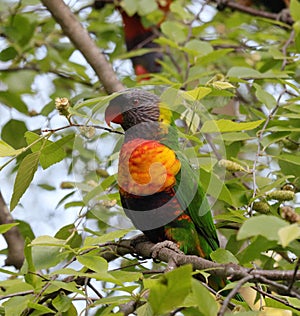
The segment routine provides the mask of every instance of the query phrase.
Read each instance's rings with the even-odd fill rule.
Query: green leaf
[[[22,100],[19,95],[16,94],[10,91],[0,91],[0,102],[4,103],[7,106],[13,108],[22,113],[27,114],[28,112],[28,110],[27,106]],[[22,122],[23,124],[25,123],[23,122]]]
[[[68,282],[53,280],[55,281],[51,281],[51,286],[53,286],[57,288],[58,289],[63,289],[72,292],[80,294],[84,295],[83,294],[83,290],[79,289],[77,284],[74,282]]]
[[[9,92],[10,99],[12,97],[11,92],[19,97],[24,93],[29,93],[31,90],[32,85],[36,76],[36,72],[32,70],[25,70],[23,69],[22,71],[10,72],[6,74],[5,79],[5,83],[8,87],[8,90],[4,92]],[[20,104],[13,104],[12,107],[18,109],[20,108],[20,106],[24,107],[24,105]],[[27,111],[23,113],[27,114]],[[14,97],[12,100],[15,99]]]
[[[254,129],[260,125],[265,121],[261,120],[249,122],[242,122],[240,123],[225,119],[221,119],[219,120],[213,120],[205,121],[200,131],[200,132],[205,133],[215,133],[234,132],[241,131],[250,130]]]
[[[20,149],[16,150],[8,144],[2,140],[0,140],[0,157],[15,156],[16,156],[22,152],[24,150]]]
[[[106,273],[108,268],[108,264],[106,260],[103,258],[99,256],[89,255],[91,254],[84,254],[86,255],[78,256],[77,255],[77,259],[81,264],[90,269],[93,271],[100,273]]]
[[[176,42],[176,43],[180,43],[184,41],[185,41],[187,34],[187,28],[181,23],[173,21],[166,21],[161,24],[161,29],[164,34],[172,40]]]
[[[260,85],[255,84],[256,92],[255,94],[258,100],[264,104],[265,104],[268,109],[271,109],[275,107],[276,105],[276,100],[273,95],[272,95],[266,91],[262,89]]]
[[[17,174],[16,179],[14,184],[13,193],[10,203],[10,207],[11,211],[15,208],[21,198],[29,186],[31,182],[38,167],[38,163],[39,159],[41,153],[37,152],[36,153],[32,153],[28,155],[24,158],[20,164]]]
[[[157,3],[155,0],[140,0],[137,2],[138,6],[138,13],[141,17],[142,16],[146,15],[152,12],[158,8]]]
[[[206,55],[213,52],[213,48],[208,42],[197,40],[199,39],[192,39],[185,44],[184,51],[188,52],[191,55],[196,55],[194,56],[202,55]]]
[[[217,315],[218,311],[218,305],[216,301],[214,296],[209,292],[207,288],[204,287],[201,283],[194,279],[192,279],[192,291],[191,295],[188,296],[185,302],[188,306],[197,306],[199,311],[201,312],[201,315],[209,316],[213,316]]]
[[[55,191],[56,188],[53,186],[46,183],[41,183],[43,184],[39,184],[38,186],[47,191]]]
[[[19,148],[27,146],[26,145],[26,141],[25,143],[24,135],[27,130],[27,128],[24,122],[18,120],[12,119],[6,123],[2,129],[1,136],[2,134],[2,139],[11,146],[15,148]],[[1,101],[1,95],[0,97],[0,103]]]
[[[0,234],[3,234],[10,230],[11,228],[16,226],[19,224],[17,223],[12,223],[8,224],[1,224],[0,227]]]
[[[137,11],[138,7],[138,2],[135,0],[124,0],[123,4],[122,8],[123,7],[125,11],[129,16],[133,16]]]
[[[279,159],[280,160],[285,161],[300,166],[300,156],[295,155],[291,154],[282,154],[275,157]]]
[[[153,312],[157,315],[161,315],[171,311],[176,307],[181,306],[187,296],[191,292],[192,270],[191,265],[185,265],[167,273],[156,280],[152,279],[153,280],[148,279],[144,280],[144,284],[146,288],[150,288],[149,302],[152,308]]]
[[[51,144],[52,142],[46,139],[42,136],[33,132],[29,131],[27,131],[24,136],[28,145],[34,144],[30,147],[30,148],[32,152],[35,152],[40,151],[41,147],[47,145]],[[46,145],[45,143],[46,141]]]
[[[245,264],[252,261],[256,259],[260,259],[261,253],[265,252],[277,246],[277,242],[275,241],[271,241],[260,235],[258,235],[247,247],[240,252],[237,256],[239,260],[240,264]]]
[[[34,33],[35,27],[28,18],[23,15],[17,14],[12,17],[11,21],[11,25],[7,28],[7,32],[8,36],[18,43],[21,46],[28,45],[28,44]]]
[[[3,304],[5,311],[5,315],[15,316],[19,316],[23,314],[21,313],[26,309],[31,298],[31,295],[27,295],[23,296],[16,296],[11,298],[5,302]]]
[[[298,21],[300,21],[300,2],[297,0],[291,0],[290,4],[289,11],[292,17],[295,22]]]
[[[84,245],[87,246],[95,245],[100,244],[122,238],[125,235],[132,230],[126,229],[117,229],[119,230],[112,231],[108,233],[102,235],[98,237],[93,237],[87,236],[84,242]]]
[[[248,238],[255,236],[260,235],[268,239],[268,240],[272,240],[279,241],[278,231],[282,228],[288,226],[288,223],[281,219],[275,216],[267,215],[260,215],[251,218],[245,221],[241,227],[237,235],[237,240]]]
[[[111,275],[116,279],[122,283],[129,282],[136,282],[141,279],[143,279],[143,274],[139,272],[132,272],[128,271],[114,270],[116,271],[111,271],[110,274]]]
[[[46,146],[42,149],[40,159],[40,163],[43,169],[46,169],[52,165],[59,162],[64,159],[66,157],[66,153],[61,147],[61,143],[58,141]],[[69,138],[67,139],[71,138],[67,136],[63,138]]]
[[[262,74],[258,71],[252,68],[242,67],[232,67],[229,71],[228,70],[227,77],[246,78],[261,78],[262,76]]]
[[[29,302],[28,305],[28,307],[40,312],[43,312],[39,315],[45,314],[49,314],[47,313],[54,314],[55,314],[55,311],[46,306],[32,302]],[[33,312],[32,314],[34,314]]]
[[[31,242],[32,252],[32,256],[34,264],[36,270],[47,269],[54,266],[58,264],[65,258],[66,254],[62,250],[65,244],[65,241],[49,236],[39,236]]]
[[[211,253],[210,256],[213,261],[220,263],[234,263],[238,264],[239,262],[235,256],[229,251],[221,248],[219,248]]]
[[[299,224],[296,223],[285,227],[282,227],[278,232],[280,243],[283,247],[285,247],[289,245],[291,241],[298,239],[300,236],[300,228]]]
[[[3,49],[0,53],[0,60],[3,61],[8,61],[14,59],[17,55],[18,54],[15,48],[11,46],[10,47]]]
[[[236,87],[231,84],[231,83],[224,81],[213,81],[211,84],[211,86],[218,90],[233,89]]]
[[[252,139],[254,137],[249,136],[247,133],[233,132],[229,132],[223,135],[222,136],[222,140],[223,140],[229,143],[241,141]]]
[[[206,192],[210,195],[231,205],[235,205],[235,204],[232,198],[231,192],[230,192],[225,184],[215,173],[206,171],[206,170],[201,168],[200,171],[200,175],[201,183],[203,186]]]
[[[54,298],[51,302],[58,312],[60,312],[60,313],[68,311],[72,304],[72,298],[71,298],[64,294],[60,294]]]
[[[55,142],[50,141],[39,135],[35,133],[29,131],[25,133],[25,137],[28,144],[29,145],[36,142],[30,149],[34,152],[41,150],[40,161],[39,159],[41,165],[43,169],[46,169],[52,165],[63,160],[66,156],[66,154],[62,147],[64,145],[70,141],[74,138],[74,134],[70,134],[62,138]]]
[[[23,269],[25,273],[25,277],[26,283],[36,287],[37,276],[35,273],[36,271],[35,266],[33,260],[32,253],[32,249],[30,246],[30,240],[27,236],[25,239],[24,252],[26,263]]]

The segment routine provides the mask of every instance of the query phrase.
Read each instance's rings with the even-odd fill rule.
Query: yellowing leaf
[[[222,90],[227,89],[234,88],[236,87],[231,84],[231,83],[224,81],[216,81],[212,83],[212,85],[215,89]]]
[[[23,151],[23,149],[15,149],[8,144],[2,140],[0,140],[0,157],[16,156],[17,155]]]
[[[294,240],[298,239],[300,236],[300,228],[299,224],[296,223],[285,227],[282,227],[278,232],[280,242],[283,247],[286,247],[291,242]]]
[[[13,227],[18,225],[20,223],[11,223],[9,224],[4,224],[0,225],[0,234],[2,234],[8,231]]]
[[[230,120],[222,119],[218,120],[211,120],[204,122],[203,127],[202,125],[201,132],[204,133],[218,133],[242,131],[255,129],[257,127],[261,124],[262,124],[264,120],[261,120],[249,122],[234,122]]]
[[[259,316],[293,316],[292,311],[288,310],[281,309],[277,308],[269,307],[265,307],[264,306],[263,311],[259,312]]]
[[[183,97],[188,100],[194,101],[199,100],[203,98],[207,95],[212,91],[210,88],[204,87],[200,87],[184,92],[182,92]]]

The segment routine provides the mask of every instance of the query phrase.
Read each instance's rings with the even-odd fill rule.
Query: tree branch
[[[112,67],[90,36],[86,29],[82,26],[70,9],[62,0],[41,0],[41,1],[51,13],[53,17],[61,27],[64,33],[71,41],[74,45],[83,55],[87,61],[94,70],[100,81],[103,84],[104,88],[108,94],[125,89],[124,87],[117,77]]]
[[[18,227],[12,227],[10,230],[3,234],[5,240],[7,244],[8,252],[7,257],[5,261],[5,265],[9,266],[13,266],[18,269],[20,269],[23,263],[24,259],[24,240],[19,231]],[[1,192],[0,193],[0,224],[10,224],[15,222],[12,216],[7,207]]]
[[[300,280],[300,271],[295,272],[295,270],[256,270],[243,267],[234,263],[222,264],[216,263],[200,257],[192,255],[184,255],[167,248],[162,248],[158,254],[157,259],[161,261],[167,262],[172,258],[178,266],[186,264],[192,264],[193,268],[198,270],[209,269],[208,273],[223,277],[228,277],[232,280],[239,280],[249,275],[253,276],[253,282],[259,282],[263,276],[264,277],[271,281],[278,281],[283,280],[287,281],[296,280]],[[111,248],[114,252],[120,256],[130,253],[134,253],[144,258],[151,258],[152,250],[155,244],[149,241],[145,242],[139,242],[133,248],[131,240],[122,240],[119,244]],[[106,260],[110,261],[112,253],[103,254],[103,256]]]
[[[289,287],[274,281],[291,281],[300,280],[300,271],[292,270],[258,270],[246,268],[233,263],[223,264],[219,264],[202,258],[197,256],[187,255],[182,254],[168,248],[162,248],[157,255],[157,259],[161,261],[168,262],[172,259],[179,266],[187,264],[191,264],[195,270],[204,270],[209,274],[223,277],[227,277],[233,280],[239,280],[237,287],[231,291],[230,298],[225,302],[227,306],[231,298],[245,282],[250,281],[254,283],[257,282],[271,286],[272,290],[280,294],[285,291],[284,295],[295,297],[300,299],[300,294],[298,290],[294,288],[289,291]],[[141,241],[135,238],[122,240],[118,243],[112,242],[99,245],[101,251],[99,255],[108,261],[110,261],[129,254],[146,258],[151,258],[154,245],[151,241]],[[48,294],[42,297],[40,292],[41,299],[38,303],[42,304],[48,300],[54,299],[57,295],[63,292],[67,295],[72,292],[64,289],[59,290]],[[76,282],[77,285],[82,286],[86,283],[87,277],[79,277],[69,276],[62,281],[67,282]],[[131,312],[139,305],[139,301],[135,301],[121,306],[125,313]],[[66,267],[75,260],[75,257],[64,266]],[[44,288],[47,288],[52,282],[45,284]],[[289,304],[290,307],[299,310],[299,308]],[[2,295],[0,299],[4,299],[8,296]],[[86,253],[96,248],[83,251]],[[15,293],[14,296],[20,295],[19,293]],[[85,271],[90,273],[92,275],[91,271]],[[54,280],[57,276],[51,280]]]
[[[274,13],[257,9],[247,6],[241,4],[235,1],[229,1],[223,1],[222,3],[222,7],[227,7],[232,9],[235,10],[246,13],[250,15],[269,19],[277,21],[281,21],[287,24],[288,25],[292,25],[294,22],[290,15],[288,14]],[[213,2],[217,3],[220,1],[216,0],[210,0]]]

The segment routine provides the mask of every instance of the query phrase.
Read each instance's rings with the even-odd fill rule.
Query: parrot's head
[[[109,127],[111,122],[116,123],[121,125],[125,132],[129,129],[137,125],[144,123],[158,123],[160,118],[160,112],[159,105],[160,99],[156,95],[140,89],[128,89],[121,92],[112,100],[110,102],[105,112],[105,120]]]

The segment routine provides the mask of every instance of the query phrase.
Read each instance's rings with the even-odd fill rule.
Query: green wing
[[[197,230],[202,250],[207,258],[209,258],[210,253],[218,248],[219,248],[219,243],[209,204],[204,191],[199,181],[200,181],[186,158],[181,152],[179,148],[177,129],[173,121],[173,119],[170,115],[169,127],[168,132],[159,140],[165,145],[175,151],[177,156],[181,163],[181,170],[176,177],[176,184],[174,188],[176,192],[176,196],[184,211],[185,210],[191,218]]]
[[[178,158],[181,162],[181,172],[177,176],[175,189],[178,199],[182,206],[190,216],[195,225],[198,232],[201,245],[201,247],[207,257],[209,257],[210,253],[218,248],[219,248],[219,243],[209,204],[204,191],[195,173],[192,169],[187,160],[179,151],[177,154]]]

